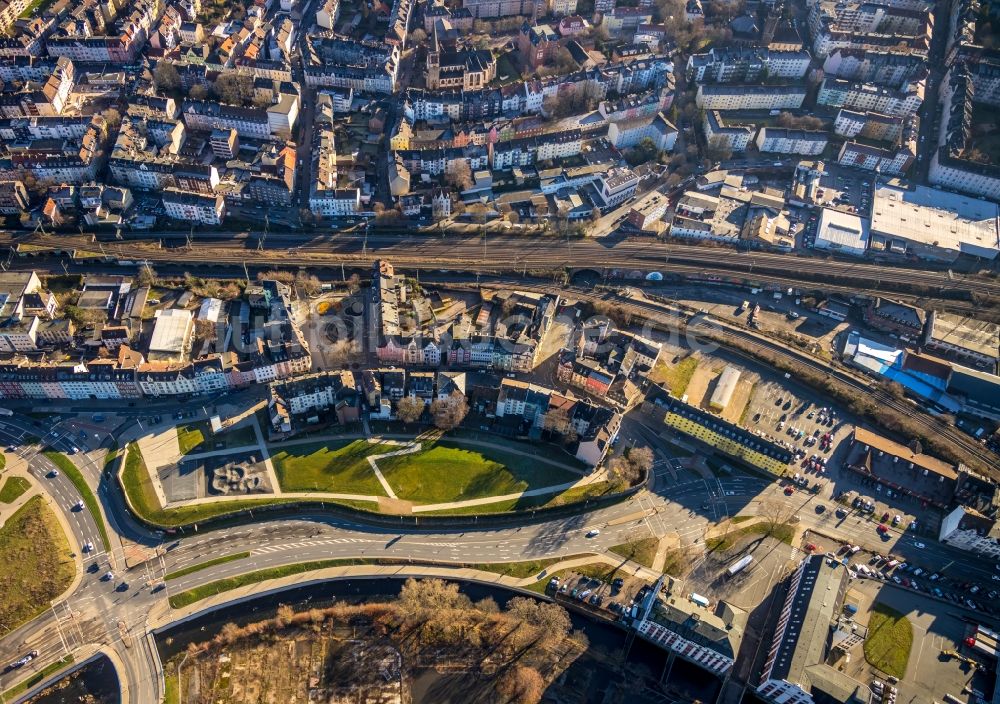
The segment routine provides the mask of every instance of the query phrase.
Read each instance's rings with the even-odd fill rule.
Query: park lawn
[[[31,485],[29,481],[22,477],[9,477],[0,489],[0,502],[9,504],[15,501],[27,491]]]
[[[149,522],[164,527],[173,527],[185,525],[249,508],[293,502],[293,499],[277,499],[273,498],[232,500],[167,508],[161,506],[140,451],[135,443],[130,443],[126,449],[125,463],[121,475],[121,483],[133,509],[140,517]]]
[[[649,537],[640,539],[632,540],[626,543],[614,546],[609,548],[610,551],[627,559],[649,568],[652,568],[655,557],[659,544],[659,540],[654,537]]]
[[[425,504],[457,501],[510,494],[579,480],[578,474],[536,461],[532,458],[492,449],[466,449],[449,442],[440,442],[435,444],[425,443],[421,452],[386,458],[378,460],[379,468],[399,498]]]
[[[75,566],[69,542],[58,521],[41,496],[35,496],[28,501],[6,521],[0,531],[0,638],[48,608],[50,603],[69,587],[75,574]]]
[[[371,443],[361,439],[329,443],[319,443],[290,446],[286,449],[278,449],[271,458],[282,490],[288,492],[304,492],[317,491],[375,496],[387,496],[367,460],[370,456],[402,449],[398,446]]]
[[[870,617],[868,628],[868,636],[864,642],[864,652],[866,660],[874,667],[889,675],[902,679],[905,675],[913,639],[912,627],[907,618],[895,610],[881,603],[876,603]]]
[[[732,529],[725,535],[707,539],[705,543],[708,552],[725,552],[738,545],[744,536],[757,536],[770,537],[781,542],[791,545],[794,539],[795,529],[793,525],[786,523],[771,524],[765,521],[748,526]],[[743,521],[748,519],[739,516]]]
[[[654,382],[665,386],[674,396],[680,398],[685,392],[699,364],[699,358],[692,356],[688,356],[674,365],[661,361],[654,368],[649,376]]]

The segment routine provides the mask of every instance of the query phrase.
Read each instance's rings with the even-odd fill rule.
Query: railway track
[[[874,388],[870,379],[818,360],[806,353],[765,337],[726,324],[713,318],[715,326],[710,329],[724,338],[739,341],[748,346],[757,348],[791,361],[820,375],[832,377],[862,397],[867,396],[879,405],[886,407],[913,421],[928,434],[943,438],[966,455],[976,460],[978,467],[995,478],[1000,480],[1000,458],[954,427],[915,408],[903,400],[896,398],[879,388]],[[676,328],[679,322],[688,322],[689,313],[681,308],[672,309],[665,305],[621,297],[616,294],[609,297],[634,314],[651,320],[669,329]],[[605,297],[583,289],[571,287],[567,289],[575,297],[591,300],[610,300]],[[544,290],[540,287],[525,286],[530,290]]]
[[[665,243],[648,238],[562,240],[552,237],[531,237],[500,235],[438,238],[429,235],[369,236],[346,234],[312,237],[268,235],[266,248],[258,250],[256,237],[251,234],[220,240],[194,240],[190,246],[164,247],[161,242],[186,242],[184,233],[167,233],[144,240],[101,242],[90,236],[66,236],[36,235],[14,242],[0,238],[0,247],[20,244],[30,250],[80,251],[122,260],[144,259],[205,265],[216,263],[270,262],[294,266],[330,266],[344,264],[367,264],[379,257],[391,258],[401,268],[457,268],[490,272],[556,267],[650,271],[676,270],[685,266],[750,278],[776,278],[805,287],[837,286],[843,289],[879,291],[898,288],[917,296],[945,291],[1000,298],[1000,282],[987,277],[794,255],[757,252],[746,254],[729,249]],[[911,292],[914,286],[925,287],[927,292]]]

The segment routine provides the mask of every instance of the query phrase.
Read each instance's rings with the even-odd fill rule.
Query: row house
[[[834,125],[834,132],[838,135],[851,139],[858,136],[868,139],[895,142],[902,137],[905,121],[903,117],[886,115],[880,113],[853,111],[845,108],[838,111]]]
[[[857,110],[880,113],[892,116],[905,117],[915,115],[923,102],[925,85],[923,81],[911,83],[898,90],[870,84],[865,84],[833,78],[826,78],[821,85],[817,100],[817,104],[840,108],[844,107]]]
[[[211,132],[216,129],[235,129],[241,138],[267,139],[272,133],[267,111],[255,108],[246,108],[205,101],[186,100],[182,112],[185,123],[189,129]]]
[[[924,77],[927,71],[926,62],[921,56],[908,53],[898,53],[887,51],[872,51],[855,48],[842,48],[831,52],[823,62],[823,71],[825,75],[847,80],[896,88]]]
[[[807,87],[803,85],[786,84],[782,85],[728,84],[699,85],[696,96],[696,105],[702,110],[753,110],[800,109],[807,94]]]
[[[837,160],[838,164],[878,172],[885,175],[902,176],[907,172],[916,159],[916,143],[912,141],[907,142],[896,148],[882,148],[863,143],[851,141],[846,141],[842,146],[838,154]]]
[[[806,51],[780,51],[757,47],[718,47],[710,49],[707,53],[690,55],[686,67],[686,79],[697,83],[710,82],[728,83],[733,82],[754,82],[764,78],[803,79],[811,64],[811,55]]]
[[[307,422],[317,422],[321,413],[333,412],[337,422],[342,425],[357,422],[360,417],[360,399],[354,373],[349,371],[315,373],[292,380],[272,383],[269,388],[268,412],[275,431],[287,433],[292,431],[295,417],[309,416]]]
[[[821,154],[826,148],[828,141],[826,132],[822,131],[803,130],[771,127],[764,127],[759,130],[756,141],[757,149],[762,152],[792,154],[808,156],[816,156]]]

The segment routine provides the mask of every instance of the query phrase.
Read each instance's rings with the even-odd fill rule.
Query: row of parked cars
[[[630,616],[635,617],[638,613],[639,605],[647,595],[650,588],[648,585],[642,587],[633,598],[627,601],[618,601],[612,597],[619,595],[624,585],[623,578],[617,578],[608,583],[598,579],[581,575],[575,580],[571,578],[563,580],[557,576],[553,576],[548,583],[548,591],[558,596],[588,604],[596,608],[605,608],[619,616]]]
[[[848,569],[852,576],[858,579],[871,579],[891,582],[914,591],[926,593],[993,616],[1000,616],[1000,604],[993,606],[1000,595],[997,589],[987,590],[979,584],[947,576],[912,563],[902,562],[894,557],[875,554],[867,564],[850,564]],[[846,544],[839,551],[844,554],[844,559],[860,550],[860,547]],[[1000,575],[995,575],[993,580],[1000,581]],[[837,559],[831,552],[826,556]]]

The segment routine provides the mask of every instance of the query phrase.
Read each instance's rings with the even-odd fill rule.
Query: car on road
[[[586,533],[586,537],[588,538],[592,538],[597,537],[600,533],[599,529],[592,529]]]
[[[114,575],[112,571],[107,571],[102,577],[102,581],[110,581],[113,579]]]
[[[88,541],[83,544],[82,549],[85,552],[89,552],[93,551],[94,547],[92,543]]]
[[[59,476],[59,472],[58,469],[52,469],[48,474],[49,478],[54,478]]]
[[[914,547],[921,549],[925,548],[926,546],[924,543],[920,542],[914,542]]]
[[[82,500],[78,500],[72,507],[72,511],[82,511],[84,507],[84,504]]]
[[[5,673],[15,669],[19,669],[33,660],[38,657],[39,653],[37,650],[32,650],[17,660],[13,661],[4,668]]]

